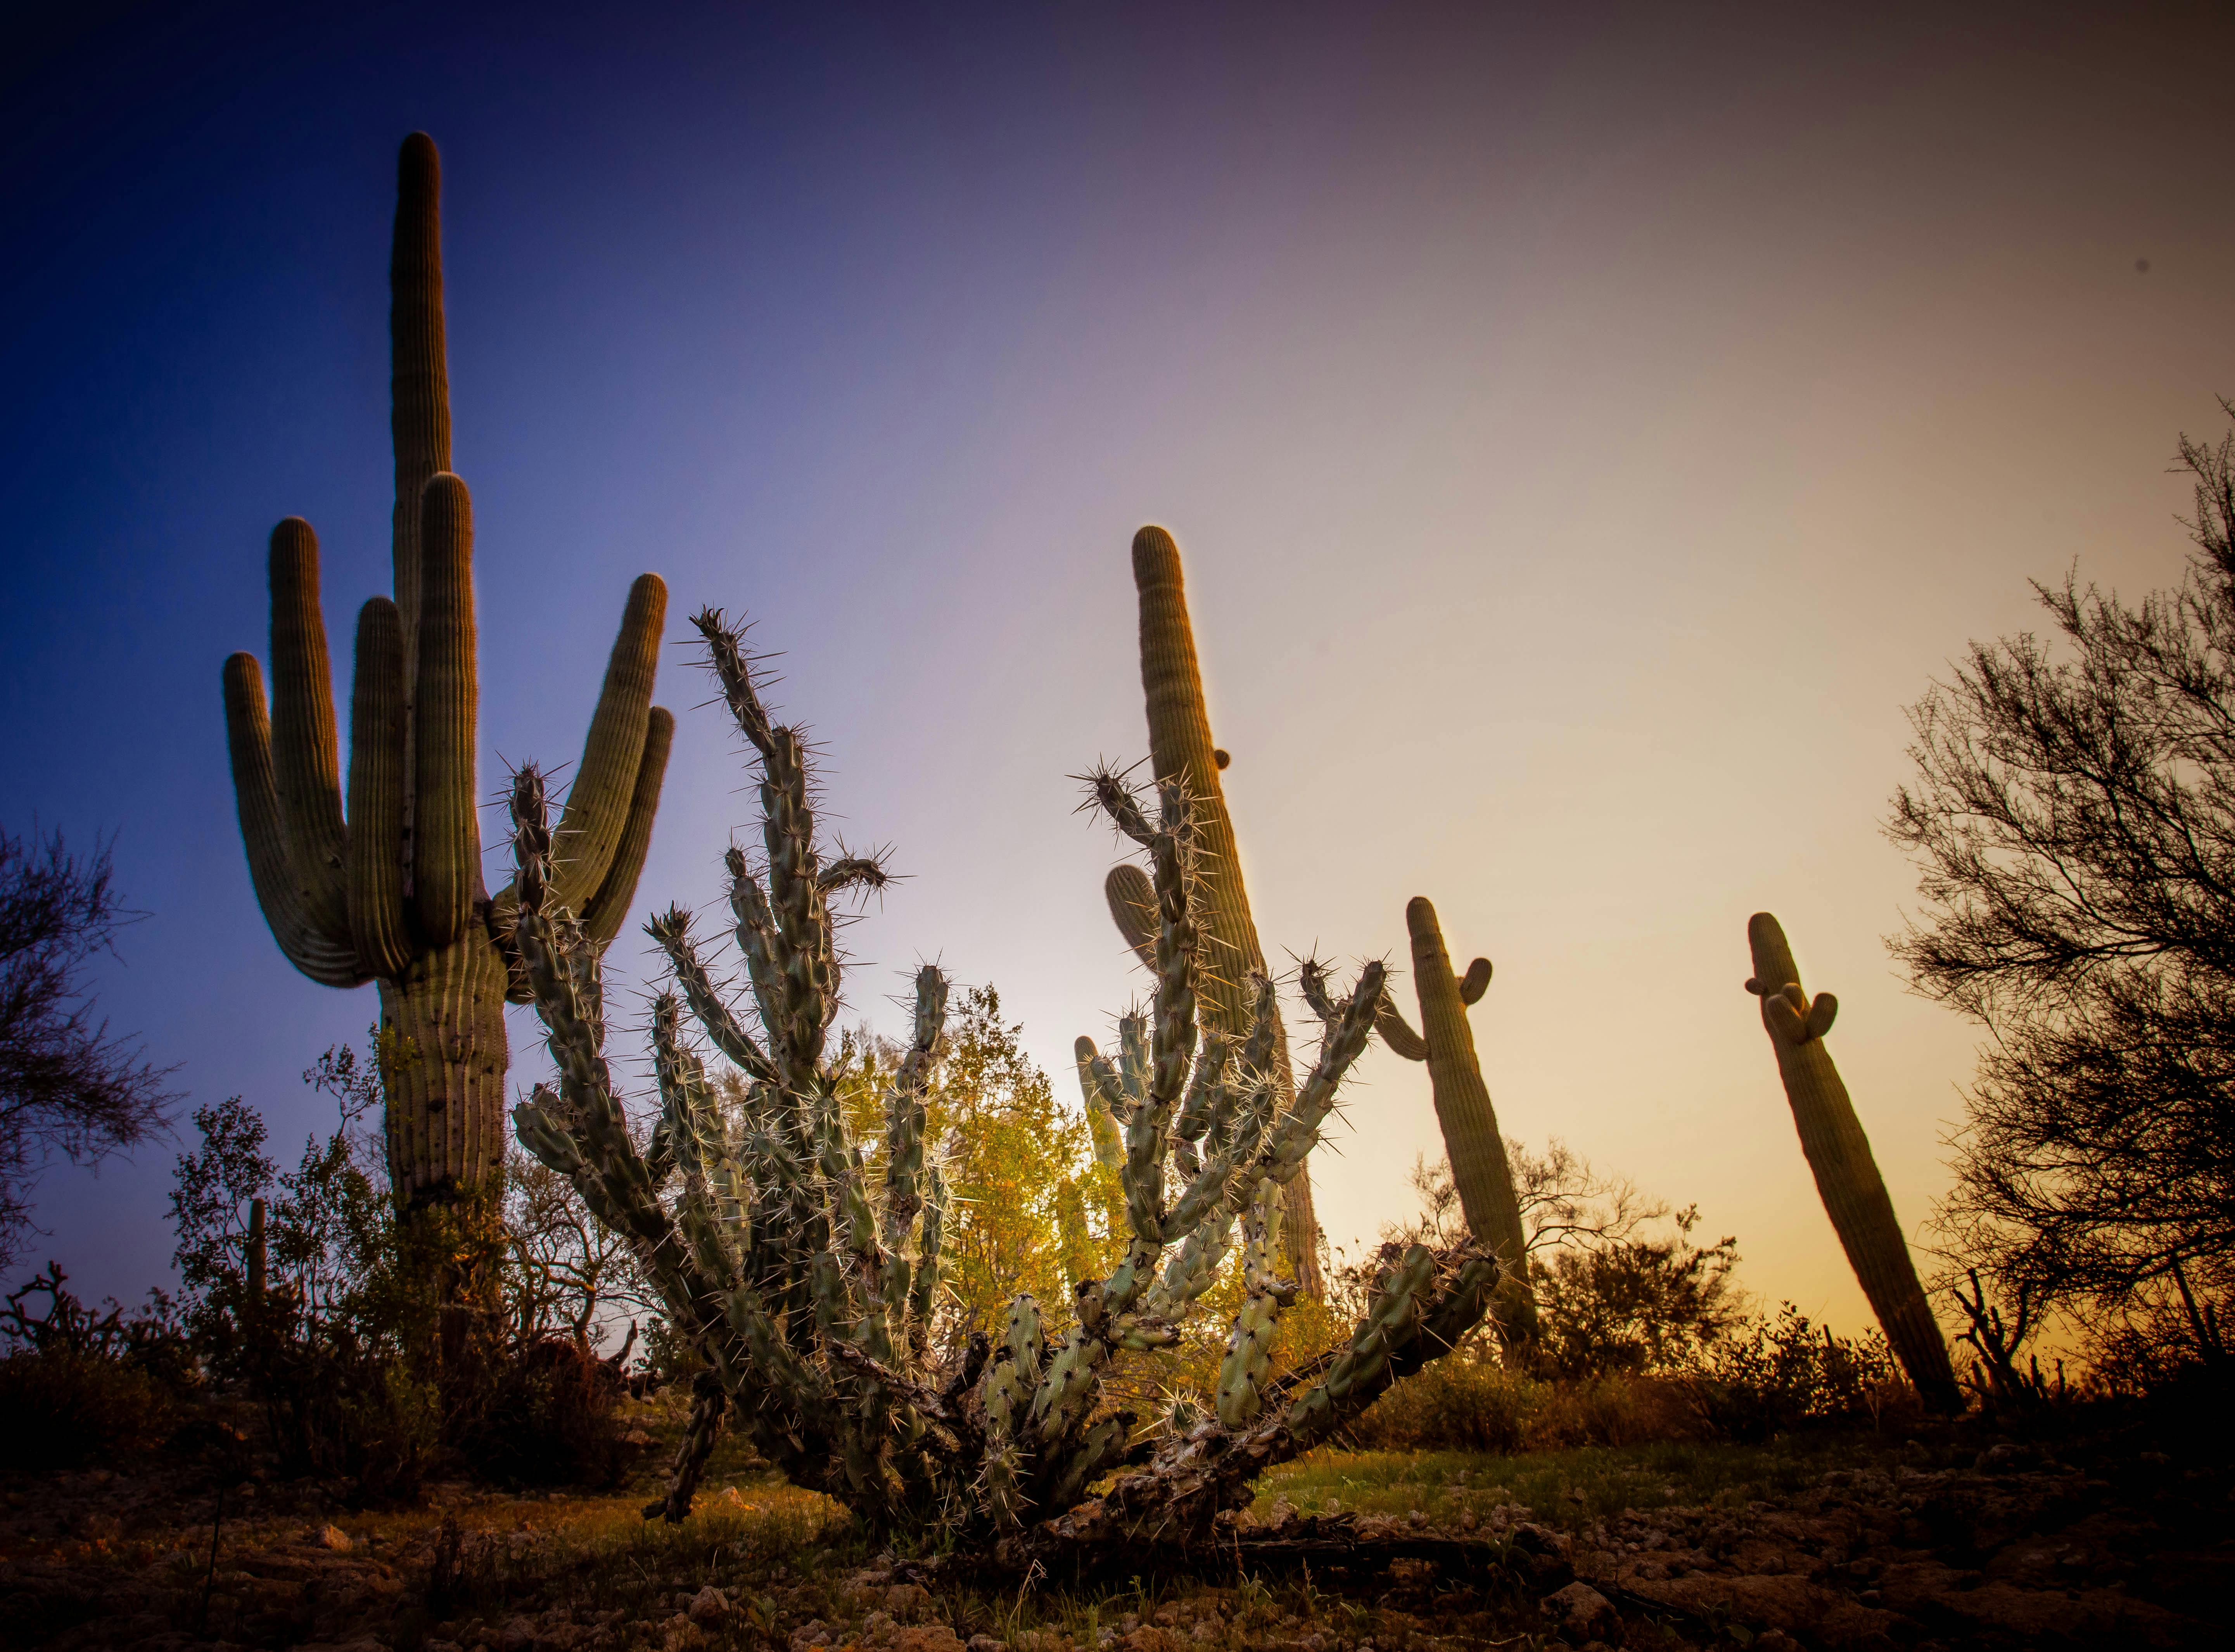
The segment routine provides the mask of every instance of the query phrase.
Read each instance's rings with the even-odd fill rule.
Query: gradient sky
[[[1503,1127],[1531,1144],[1555,1135],[1740,1239],[1747,1287],[1858,1328],[1867,1313],[1814,1196],[1745,980],[1748,914],[1779,913],[1813,987],[1841,996],[1833,1047],[1911,1229],[1937,1197],[1976,1030],[1907,993],[1884,951],[1915,881],[1878,825],[1906,770],[1904,710],[1968,643],[2035,624],[2026,579],[2079,572],[2135,596],[2179,573],[2176,434],[2216,435],[2235,374],[2225,90],[2235,16],[2207,6],[2054,23],[2037,7],[1802,19],[1794,8],[1281,6],[557,8],[124,10],[17,44],[2,86],[0,502],[10,587],[0,616],[0,820],[115,835],[121,882],[144,909],[101,1000],[203,1102],[246,1094],[287,1150],[331,1116],[296,1075],[375,1016],[374,995],[314,987],[281,960],[250,895],[226,770],[218,667],[233,648],[265,649],[264,536],[287,513],[317,525],[338,658],[358,603],[390,580],[385,270],[397,141],[416,127],[442,144],[456,462],[476,495],[484,789],[513,761],[575,755],[629,577],[656,568],[674,594],[662,694],[683,720],[640,904],[713,901],[742,773],[682,639],[700,603],[749,613],[783,664],[778,700],[823,742],[831,810],[909,876],[853,934],[855,1009],[895,1029],[903,970],[922,955],[993,984],[1067,1097],[1071,1038],[1106,1026],[1136,987],[1098,895],[1113,847],[1067,776],[1144,751],[1127,542],[1144,520],[1179,536],[1253,899],[1268,949],[1403,957],[1405,900],[1432,895],[1455,952],[1498,965],[1473,1024]],[[170,1144],[43,1185],[44,1244],[92,1291],[132,1296],[167,1273]],[[1375,1051],[1315,1169],[1324,1222],[1347,1244],[1404,1211],[1412,1157],[1439,1147],[1424,1070]],[[648,944],[632,927],[610,964],[649,980]],[[528,1012],[513,1011],[517,1079],[536,1066]]]

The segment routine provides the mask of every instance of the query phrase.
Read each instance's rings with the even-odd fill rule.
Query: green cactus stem
[[[272,532],[270,547],[272,697],[253,655],[236,652],[223,670],[227,732],[240,825],[255,893],[281,951],[311,980],[343,988],[377,980],[382,1009],[385,1121],[391,1179],[407,1207],[488,1187],[502,1159],[507,1047],[502,1006],[531,997],[513,955],[516,901],[508,889],[492,901],[482,886],[477,811],[478,687],[471,500],[451,462],[440,246],[439,160],[430,140],[415,133],[402,147],[391,273],[392,425],[397,493],[392,526],[394,599],[374,597],[357,620],[345,811],[315,536],[308,522],[289,517]],[[626,914],[647,851],[672,732],[672,718],[651,704],[666,594],[659,578],[643,574],[632,590],[557,840],[557,894],[594,945],[610,941]]]
[[[1452,1346],[1479,1321],[1500,1270],[1485,1249],[1410,1255],[1387,1275],[1345,1354],[1301,1373],[1276,1373],[1271,1337],[1300,1287],[1282,1273],[1281,1213],[1386,996],[1386,970],[1368,963],[1346,992],[1308,962],[1304,992],[1324,1024],[1311,1069],[1282,1110],[1277,992],[1261,971],[1247,980],[1247,1019],[1235,1032],[1199,1026],[1206,936],[1196,802],[1177,777],[1158,784],[1151,807],[1115,773],[1091,777],[1096,803],[1144,854],[1155,923],[1150,1003],[1121,1019],[1116,1049],[1077,1051],[1100,1153],[1118,1183],[1107,1217],[1126,1249],[1105,1278],[1076,1278],[1070,1327],[1052,1327],[1030,1295],[1012,1301],[998,1356],[986,1335],[950,1335],[936,1288],[947,1192],[925,1133],[927,1086],[939,1055],[948,988],[935,967],[917,971],[912,1038],[890,1085],[875,1148],[854,1137],[824,1047],[843,984],[832,903],[843,892],[886,883],[876,861],[825,855],[816,838],[809,754],[796,731],[769,718],[737,629],[711,610],[696,620],[733,720],[757,757],[764,856],[727,857],[744,991],[724,988],[705,966],[687,914],[673,908],[647,926],[672,963],[682,993],[654,999],[652,1032],[661,1111],[640,1152],[606,1059],[600,947],[560,900],[542,777],[523,768],[512,786],[516,947],[558,1074],[514,1112],[521,1145],[575,1186],[600,1224],[627,1237],[678,1333],[697,1343],[737,1426],[795,1482],[841,1500],[871,1532],[903,1529],[954,1546],[978,1544],[1026,1565],[1104,1504],[1089,1488],[1112,1473],[1124,1490],[1112,1535],[1209,1531],[1211,1517],[1249,1500],[1248,1480],[1356,1415],[1392,1379]],[[1246,1302],[1230,1329],[1216,1421],[1177,1404],[1148,1422],[1104,1404],[1113,1372],[1141,1386],[1196,1314],[1241,1227]],[[700,1406],[668,1494],[647,1515],[682,1518],[721,1409]],[[713,1049],[744,1071],[743,1101],[724,1112],[681,1025],[686,1001]],[[1084,1229],[1084,1203],[1074,1190],[1056,1220]]]
[[[1481,1071],[1466,1009],[1483,997],[1493,973],[1489,960],[1477,957],[1463,976],[1455,975],[1434,908],[1424,896],[1408,901],[1406,917],[1422,1030],[1414,1032],[1392,1001],[1382,1004],[1376,1023],[1386,1044],[1402,1058],[1427,1064],[1437,1115],[1469,1229],[1509,1267],[1492,1309],[1502,1341],[1510,1348],[1524,1347],[1537,1335],[1536,1307],[1526,1275],[1526,1236],[1505,1146]]]
[[[1919,1283],[1905,1238],[1863,1128],[1824,1040],[1838,1012],[1832,994],[1806,995],[1785,934],[1773,914],[1759,912],[1749,920],[1748,936],[1753,971],[1746,988],[1757,997],[1804,1152],[1835,1231],[1891,1347],[1928,1406],[1951,1413],[1963,1406],[1947,1347]]]
[[[1249,1031],[1253,1013],[1251,977],[1265,970],[1265,959],[1250,908],[1220,774],[1231,759],[1213,742],[1177,547],[1168,530],[1151,525],[1140,528],[1131,547],[1139,609],[1139,648],[1153,772],[1157,783],[1180,782],[1195,811],[1203,925],[1208,943],[1201,990],[1207,1027],[1239,1038]],[[1301,1168],[1287,1187],[1286,1253],[1288,1270],[1305,1293],[1317,1301],[1325,1295],[1308,1166]],[[1153,898],[1139,881],[1138,869],[1124,869],[1106,882],[1105,891],[1122,935],[1153,972],[1148,941],[1155,928]],[[1284,1111],[1294,1091],[1294,1073],[1285,1038],[1279,1038],[1275,1052],[1277,1093]]]

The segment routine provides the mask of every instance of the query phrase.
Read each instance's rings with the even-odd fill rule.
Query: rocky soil
[[[1990,1444],[1970,1465],[1911,1466],[1878,1456],[1772,1501],[1632,1510],[1605,1518],[1500,1502],[1444,1518],[1298,1514],[1269,1495],[1233,1535],[1244,1558],[1172,1575],[1144,1554],[1145,1577],[1102,1585],[1046,1578],[999,1588],[871,1556],[816,1501],[780,1487],[724,1489],[683,1529],[644,1528],[633,1514],[638,1498],[535,1499],[455,1485],[437,1487],[428,1508],[375,1518],[351,1512],[314,1487],[231,1483],[212,1561],[217,1485],[206,1467],[0,1476],[0,1643],[69,1649],[351,1648],[351,1652],[687,1652],[722,1648],[875,1649],[877,1652],[1184,1652],[1249,1646],[1292,1652],[1417,1652],[1444,1648],[1855,1648],[2196,1647],[2231,1644],[2235,1514],[2224,1452],[2173,1456],[2106,1440],[2051,1450]]]

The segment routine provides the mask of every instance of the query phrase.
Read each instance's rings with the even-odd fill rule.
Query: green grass
[[[1279,1498],[1307,1514],[1325,1511],[1332,1499],[1345,1512],[1401,1516],[1418,1509],[1439,1523],[1510,1502],[1526,1504],[1545,1523],[1576,1526],[1628,1510],[1692,1504],[1734,1505],[1790,1493],[1818,1481],[1825,1471],[1903,1460],[1901,1443],[1878,1437],[1825,1434],[1752,1446],[1677,1442],[1515,1454],[1316,1451],[1264,1477],[1254,1507],[1261,1518]]]

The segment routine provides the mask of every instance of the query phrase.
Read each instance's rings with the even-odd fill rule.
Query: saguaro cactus
[[[1830,993],[1806,994],[1784,932],[1773,914],[1758,912],[1748,922],[1753,973],[1746,989],[1757,996],[1800,1140],[1828,1215],[1852,1268],[1894,1351],[1925,1401],[1937,1410],[1957,1411],[1963,1403],[1945,1343],[1918,1282],[1899,1222],[1848,1093],[1823,1040],[1837,1013],[1837,1000]]]
[[[1131,548],[1139,606],[1139,646],[1153,771],[1157,785],[1177,780],[1189,792],[1202,856],[1199,872],[1206,956],[1202,991],[1206,1026],[1236,1039],[1248,1033],[1253,1014],[1251,978],[1265,969],[1265,960],[1250,908],[1220,776],[1229,757],[1213,744],[1177,547],[1167,530],[1151,524],[1138,530]],[[1323,1295],[1315,1216],[1308,1168],[1284,1189],[1285,1257],[1291,1275],[1314,1300]],[[1114,868],[1104,885],[1112,915],[1129,944],[1146,962],[1154,929],[1154,898],[1138,866]],[[1295,1093],[1293,1070],[1284,1035],[1275,1045],[1276,1093],[1284,1110]]]
[[[605,1054],[600,960],[554,890],[541,777],[524,770],[514,784],[519,945],[560,1077],[515,1112],[521,1144],[578,1189],[601,1223],[630,1237],[675,1327],[705,1350],[719,1392],[702,1396],[671,1493],[646,1512],[679,1519],[724,1406],[790,1479],[843,1501],[871,1531],[931,1529],[1023,1566],[1075,1545],[1208,1533],[1216,1512],[1248,1503],[1255,1477],[1314,1444],[1478,1323],[1499,1272],[1485,1248],[1391,1249],[1368,1312],[1347,1346],[1302,1371],[1275,1376],[1268,1344],[1298,1285],[1276,1273],[1278,1186],[1299,1175],[1346,1074],[1369,1039],[1385,972],[1369,963],[1346,995],[1307,962],[1302,985],[1324,1027],[1313,1068],[1285,1115],[1276,1109],[1275,987],[1262,973],[1249,982],[1252,1015],[1242,1038],[1197,1026],[1204,898],[1190,793],[1175,778],[1160,786],[1153,820],[1126,783],[1107,771],[1092,777],[1095,801],[1150,858],[1157,924],[1152,1006],[1121,1019],[1115,1053],[1081,1052],[1122,1188],[1123,1260],[1106,1277],[1078,1283],[1070,1330],[1059,1333],[1029,1295],[1014,1299],[1000,1347],[941,1313],[939,1283],[948,1193],[924,1141],[926,1091],[942,1033],[947,983],[934,967],[917,971],[914,1032],[894,1078],[875,1158],[851,1136],[823,1046],[842,987],[830,903],[842,891],[886,882],[876,860],[828,856],[817,842],[809,755],[797,731],[769,718],[736,630],[711,611],[698,618],[730,711],[759,761],[762,858],[730,851],[730,904],[749,988],[735,1010],[703,963],[686,913],[673,908],[650,924],[707,1039],[749,1079],[743,1106],[725,1116],[669,1000],[655,1004],[652,1026],[661,1110],[645,1150],[635,1145]],[[1211,1418],[1183,1401],[1150,1419],[1098,1404],[1112,1365],[1171,1347],[1214,1280],[1240,1224],[1247,1298],[1233,1326]]]
[[[1486,958],[1475,958],[1463,979],[1455,974],[1432,903],[1415,896],[1406,908],[1422,1031],[1415,1032],[1392,1001],[1384,1000],[1376,1024],[1389,1048],[1406,1059],[1427,1064],[1438,1118],[1470,1232],[1491,1246],[1510,1269],[1493,1308],[1501,1338],[1511,1347],[1533,1341],[1537,1328],[1535,1305],[1525,1272],[1526,1236],[1503,1138],[1484,1078],[1465,1010],[1487,990],[1493,967]]]
[[[415,133],[402,147],[391,272],[392,422],[397,495],[392,529],[395,598],[368,600],[358,615],[345,813],[314,533],[298,517],[281,521],[270,541],[272,703],[254,655],[235,652],[224,665],[225,705],[238,810],[253,886],[277,941],[298,970],[325,986],[379,985],[388,1154],[397,1194],[410,1204],[484,1184],[501,1159],[508,1052],[501,1005],[529,995],[514,964],[510,891],[491,901],[482,880],[475,771],[478,696],[470,497],[450,466],[440,242],[438,155],[430,139]],[[601,946],[624,919],[647,849],[673,726],[669,712],[650,706],[666,596],[663,583],[648,573],[633,583],[560,829],[560,894]]]

